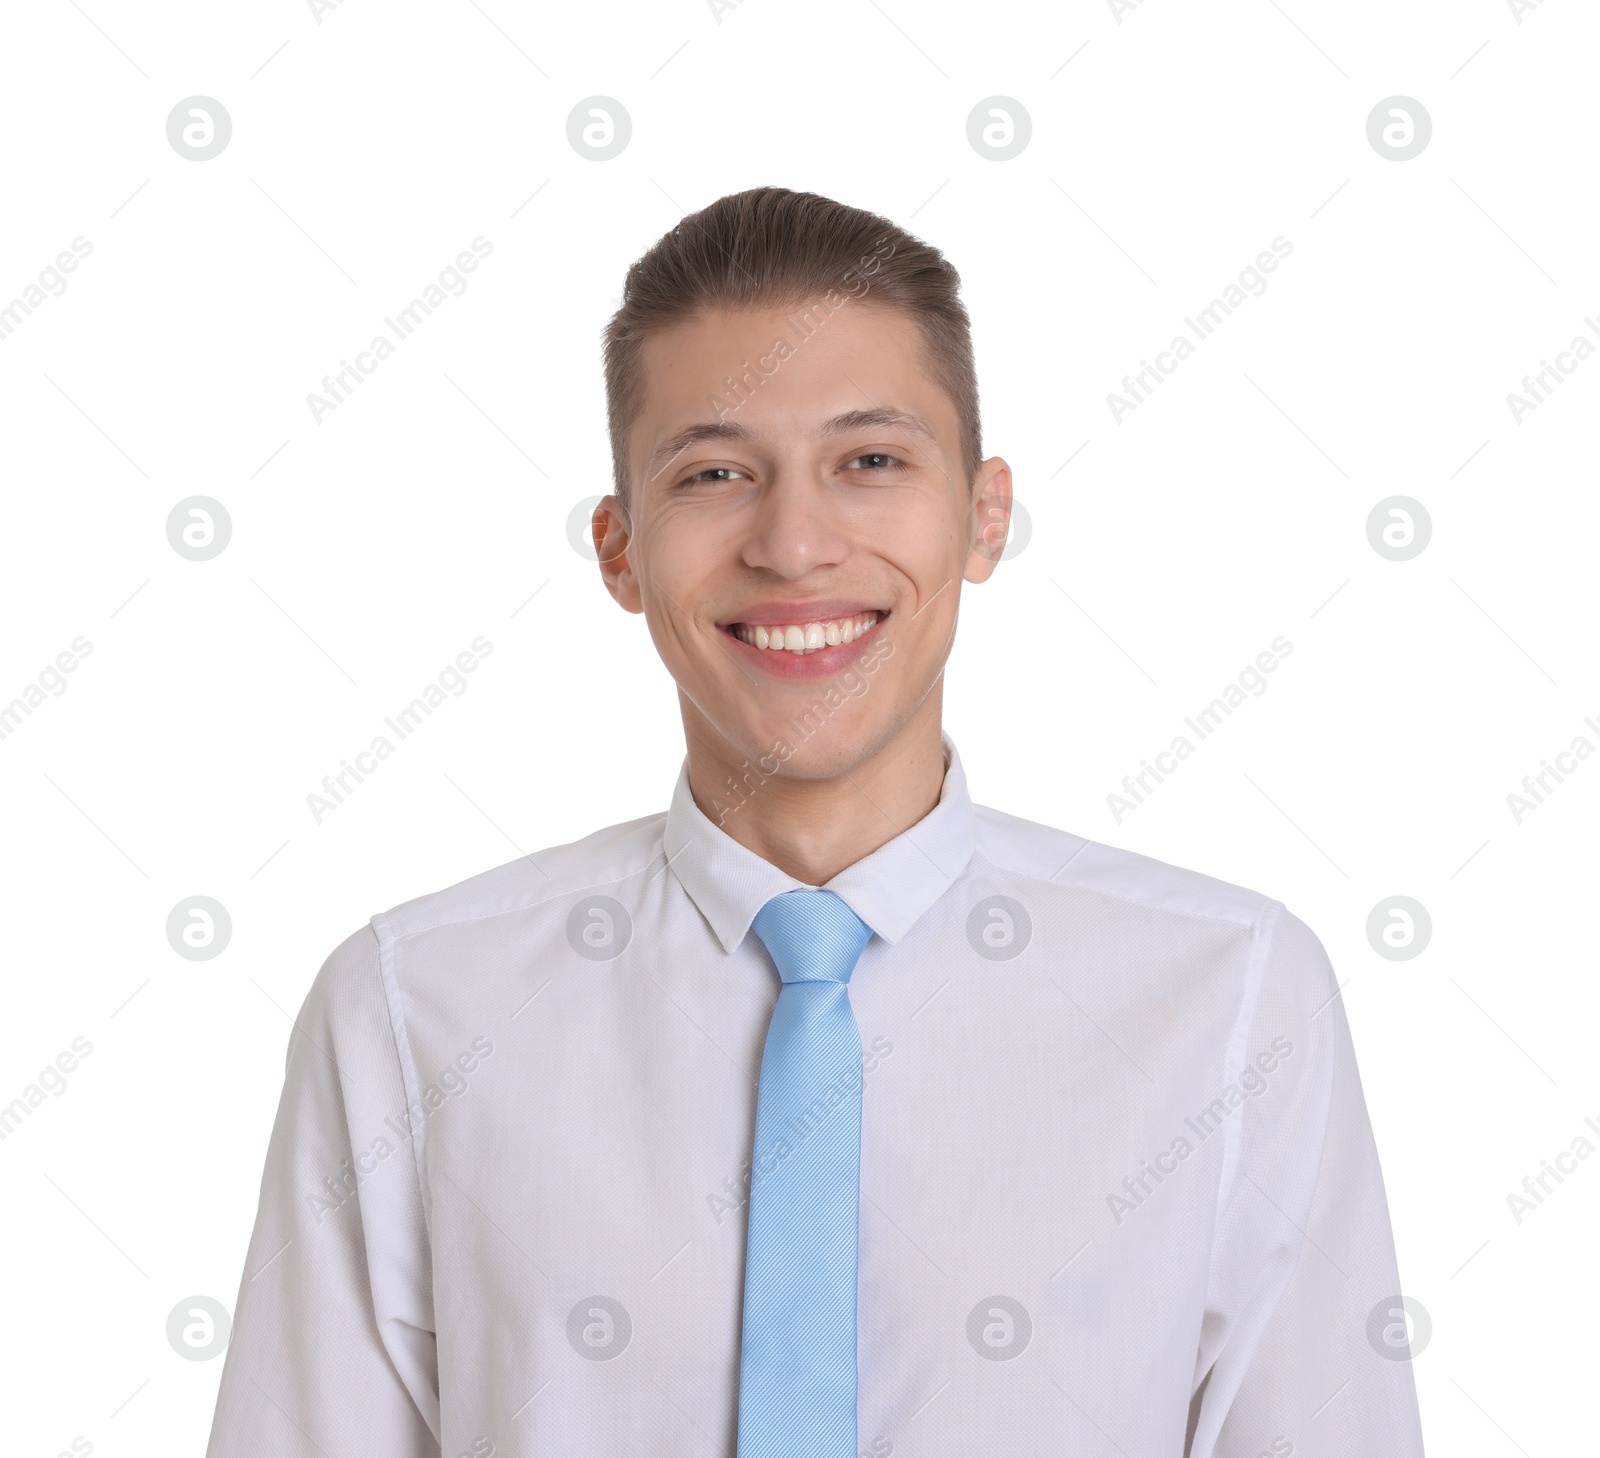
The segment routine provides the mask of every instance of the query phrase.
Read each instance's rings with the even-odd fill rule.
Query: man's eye
[[[867,469],[902,469],[904,464],[897,458],[882,452],[871,452],[860,455],[852,460],[849,464],[854,465],[858,462],[869,462]]]
[[[707,468],[686,478],[686,483],[709,481],[713,484],[719,484],[737,475],[743,475],[735,468],[719,468]]]

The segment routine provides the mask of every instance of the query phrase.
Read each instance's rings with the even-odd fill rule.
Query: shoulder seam
[[[1286,910],[1282,900],[1267,900],[1257,921],[1250,961],[1247,969],[1238,1013],[1225,1050],[1221,1082],[1224,1087],[1236,1082],[1242,1072],[1269,955],[1281,914]],[[1229,1189],[1237,1182],[1236,1170],[1240,1163],[1241,1120],[1228,1119],[1223,1123],[1224,1142],[1213,1223],[1213,1238],[1219,1228],[1223,1213],[1237,1192]]]
[[[394,907],[373,917],[373,925],[382,919],[394,944],[415,936],[447,926],[462,926],[542,905],[563,895],[580,895],[602,887],[611,887],[642,874],[663,853],[659,835],[647,857],[639,863],[608,879],[584,881],[562,890],[553,890],[502,904],[476,914],[446,915],[401,929],[395,926],[395,914],[402,907]],[[439,896],[445,892],[435,892],[430,896]],[[432,899],[427,895],[422,900]]]
[[[1157,910],[1203,922],[1255,929],[1261,923],[1265,907],[1274,903],[1272,898],[1245,888],[1236,888],[1257,899],[1261,904],[1254,913],[1234,917],[1197,911],[1179,906],[1164,905],[1157,901],[1122,894],[1099,886],[1057,878],[1083,850],[1093,845],[1112,850],[1118,849],[1088,838],[1077,837],[1083,842],[1064,865],[1049,877],[1030,872],[996,859],[981,847],[975,848],[975,854],[991,866],[1008,875],[1050,886],[1075,889],[1129,905]],[[1202,873],[1188,872],[1194,876]]]
[[[416,1174],[425,1230],[430,1247],[433,1239],[431,1185],[426,1173],[428,1152],[425,1120],[417,1118],[412,1111],[423,1107],[405,1016],[403,995],[396,965],[396,939],[386,913],[373,915],[369,923],[378,942],[379,975],[399,1064],[407,1106],[406,1121],[412,1137],[413,1153],[412,1165]]]

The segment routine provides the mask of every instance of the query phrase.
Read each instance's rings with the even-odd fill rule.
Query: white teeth
[[[738,624],[733,631],[743,641],[759,649],[782,650],[803,655],[825,647],[851,643],[876,624],[878,617],[874,612],[841,619],[770,627]]]

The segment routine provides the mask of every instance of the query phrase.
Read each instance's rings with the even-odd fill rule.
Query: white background
[[[1033,537],[965,602],[945,702],[975,800],[1279,896],[1322,937],[1341,977],[1385,1172],[1406,1290],[1434,1323],[1414,1365],[1431,1452],[1545,1455],[1591,1447],[1600,1158],[1587,1160],[1518,1225],[1506,1197],[1600,1118],[1593,917],[1600,762],[1586,760],[1518,824],[1506,796],[1600,718],[1593,624],[1598,357],[1517,422],[1505,397],[1600,316],[1594,164],[1596,13],[1578,0],[1349,3],[959,6],[747,0],[717,20],[703,0],[596,6],[348,1],[318,18],[302,0],[238,7],[55,0],[7,12],[0,307],[81,236],[94,251],[0,343],[4,498],[0,704],[21,693],[80,634],[93,651],[0,745],[8,1003],[0,1028],[0,1104],[82,1036],[94,1050],[0,1145],[7,1452],[52,1456],[80,1435],[104,1456],[202,1451],[222,1362],[184,1361],[166,1341],[168,1313],[196,1293],[234,1306],[293,1015],[325,954],[373,912],[609,823],[663,810],[683,753],[674,692],[639,618],[620,612],[566,534],[573,506],[610,489],[598,340],[629,263],[680,217],[724,193],[773,182],[879,211],[944,249],[962,273],[975,329],[987,451],[1010,461]],[[469,684],[318,825],[305,798],[480,634],[494,645]],[[1256,697],[1120,822],[1106,798],[1280,634],[1294,649]],[[1279,235],[1294,253],[1140,408],[1116,422],[1105,398]],[[480,234],[494,253],[343,405],[316,422],[305,399]],[[233,938],[214,961],[185,961],[166,941],[168,911],[199,894],[228,908]],[[234,532],[221,556],[193,563],[168,546],[167,513],[194,494],[222,502]],[[1395,894],[1421,901],[1434,930],[1420,957],[1387,961],[1367,941],[1368,912]],[[620,101],[634,128],[622,155],[596,163],[567,142],[567,115],[594,94]],[[1426,551],[1395,563],[1368,544],[1368,513],[1395,494],[1422,502],[1433,524]],[[234,134],[218,157],[197,163],[168,145],[167,114],[196,94],[226,107]],[[1420,101],[1434,124],[1426,150],[1398,163],[1368,144],[1367,114],[1395,94]],[[998,94],[1027,109],[1033,138],[1013,161],[981,157],[965,134],[972,107]]]

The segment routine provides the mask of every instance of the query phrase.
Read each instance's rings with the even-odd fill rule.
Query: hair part
[[[777,187],[763,187],[727,195],[683,219],[628,268],[621,305],[603,330],[603,358],[615,491],[626,510],[631,508],[627,435],[643,408],[645,385],[642,353],[650,334],[713,309],[793,308],[836,292],[910,314],[921,333],[923,369],[952,399],[959,426],[960,469],[969,489],[981,459],[981,421],[969,316],[959,296],[960,276],[940,251],[881,216],[816,194]]]

